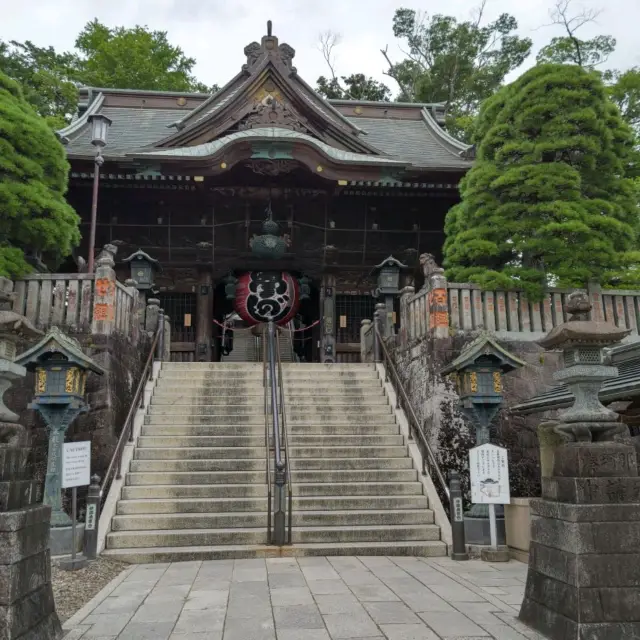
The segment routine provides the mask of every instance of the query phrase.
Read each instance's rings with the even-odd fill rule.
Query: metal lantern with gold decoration
[[[84,400],[86,388],[87,375],[91,372],[102,375],[105,371],[84,354],[78,341],[66,335],[57,327],[53,327],[38,343],[16,358],[15,363],[35,373],[35,386],[33,400],[28,407],[37,410],[45,421],[49,431],[49,444],[44,496],[44,502],[52,507],[51,526],[70,526],[71,521],[62,508],[61,489],[62,453],[65,433],[68,427],[79,414],[89,409]]]
[[[476,440],[478,445],[489,443],[489,425],[501,406],[503,398],[503,388],[502,375],[517,368],[522,367],[525,363],[503,348],[488,333],[483,333],[465,347],[457,358],[442,370],[440,374],[455,376],[457,390],[460,400],[460,407],[463,412],[472,422],[476,429]]]
[[[482,333],[465,347],[457,358],[442,370],[441,374],[455,377],[462,412],[473,424],[476,434],[476,446],[490,443],[490,434],[489,425],[501,406],[503,399],[503,386],[502,375],[526,364],[503,348],[488,333]],[[467,544],[486,545],[491,542],[489,515],[489,508],[487,504],[474,504],[464,515],[465,537]],[[504,524],[504,512],[501,505],[497,505],[496,511],[497,543],[503,545],[506,538]]]
[[[158,261],[150,256],[145,252],[140,249],[123,260],[124,263],[129,263],[131,271],[130,278],[136,282],[136,288],[140,291],[144,291],[152,289],[155,281],[155,273],[162,271]]]

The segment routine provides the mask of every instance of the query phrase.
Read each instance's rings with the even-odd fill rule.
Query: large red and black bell
[[[299,307],[300,299],[298,280],[286,272],[268,271],[253,271],[243,274],[238,278],[234,308],[241,318],[250,325],[268,322],[272,321],[280,326],[289,322],[295,315]]]

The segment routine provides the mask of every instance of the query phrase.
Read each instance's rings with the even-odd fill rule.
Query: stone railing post
[[[604,313],[604,307],[602,297],[602,292],[600,284],[595,281],[588,282],[588,294],[592,307],[590,315],[591,315],[591,320],[602,322],[605,320]]]
[[[436,339],[440,339],[449,337],[449,323],[448,300],[447,281],[443,269],[437,268],[429,275],[429,290],[427,306],[429,334]]]
[[[139,340],[140,328],[139,312],[140,310],[140,300],[141,296],[136,287],[136,281],[132,279],[127,279],[124,283],[132,297],[131,311],[129,317],[129,327],[126,328],[130,339],[133,344],[137,344]]]
[[[405,346],[414,338],[411,334],[411,327],[409,315],[409,301],[415,294],[415,288],[412,286],[405,286],[400,292],[400,322],[399,341],[401,346]]]
[[[149,298],[147,301],[144,329],[150,336],[154,335],[158,327],[160,307],[160,300],[156,298]]]
[[[163,351],[162,359],[165,363],[170,361],[171,345],[171,323],[169,315],[164,315],[164,322]]]
[[[110,244],[105,245],[96,262],[94,289],[94,299],[91,330],[93,335],[100,335],[109,336],[115,330],[116,275],[114,270],[115,262],[114,258],[118,248]]]
[[[158,326],[159,336],[155,356],[157,360],[162,361],[164,356],[165,327],[165,318],[164,311],[161,307],[158,312]]]
[[[91,478],[91,483],[88,489],[86,501],[86,506],[85,525],[83,543],[83,551],[86,558],[93,560],[97,558],[98,534],[98,525],[100,518],[100,477],[94,474]]]
[[[361,363],[370,362],[371,360],[372,334],[373,329],[372,324],[372,320],[368,319],[363,319],[361,322],[360,337],[360,359]]]

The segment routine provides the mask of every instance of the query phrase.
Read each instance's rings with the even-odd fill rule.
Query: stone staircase
[[[370,365],[283,364],[293,492],[293,546],[267,547],[267,500],[262,373],[262,364],[164,363],[106,542],[105,554],[129,562],[148,562],[288,555],[446,555],[446,550],[415,469],[375,368]]]
[[[242,328],[234,332],[233,348],[230,354],[221,358],[223,363],[244,363],[262,361],[262,336],[256,337],[249,331],[244,328]],[[292,339],[290,331],[285,330],[280,333],[280,357],[282,362],[293,362],[294,358],[293,353]]]

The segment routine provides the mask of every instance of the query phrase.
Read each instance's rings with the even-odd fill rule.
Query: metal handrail
[[[287,479],[289,475],[287,455],[283,461],[282,450],[282,434],[281,430],[278,391],[278,373],[277,368],[278,356],[276,351],[275,324],[270,321],[263,333],[266,345],[266,351],[264,358],[263,380],[265,391],[265,412],[267,448],[267,467],[270,467],[269,453],[270,453],[268,421],[269,415],[269,399],[271,411],[274,456],[275,506],[273,517],[273,536],[271,524],[271,499],[268,500],[268,538],[269,544],[275,544],[281,546],[285,544],[285,517],[284,488],[288,483]],[[268,478],[268,491],[271,492],[271,482]]]
[[[262,337],[263,367],[264,410],[265,432],[266,479],[268,508],[267,519],[267,540],[268,544],[272,544],[272,522],[271,518],[272,492],[270,464],[270,448],[269,425],[269,400],[267,380],[267,365],[268,361],[267,352],[266,328],[263,328]]]
[[[155,352],[159,343],[159,339],[163,330],[160,326],[155,334],[142,372],[132,401],[129,408],[119,439],[104,477],[100,486],[100,496],[102,497],[104,490],[109,484],[112,475],[116,472],[116,480],[122,479],[122,460],[125,444],[126,442],[133,443],[133,418],[140,405],[145,385],[148,380],[152,378],[153,369],[152,365]]]
[[[433,477],[433,471],[447,500],[450,501],[450,495],[449,488],[435,456],[421,427],[413,407],[383,339],[378,326],[374,324],[375,336],[381,351],[385,367],[385,381],[389,381],[389,370],[393,375],[395,381],[394,386],[396,393],[396,408],[400,408],[401,398],[404,405],[402,408],[409,419],[409,439],[413,440],[412,429],[417,434],[423,449],[421,453],[422,463],[422,474]]]
[[[284,393],[284,379],[282,373],[282,368],[280,346],[280,333],[276,331],[277,360],[279,391],[280,399],[281,423],[284,442],[286,473],[286,478],[288,498],[288,525],[287,536],[288,544],[292,544],[292,487],[289,461],[290,455]]]

